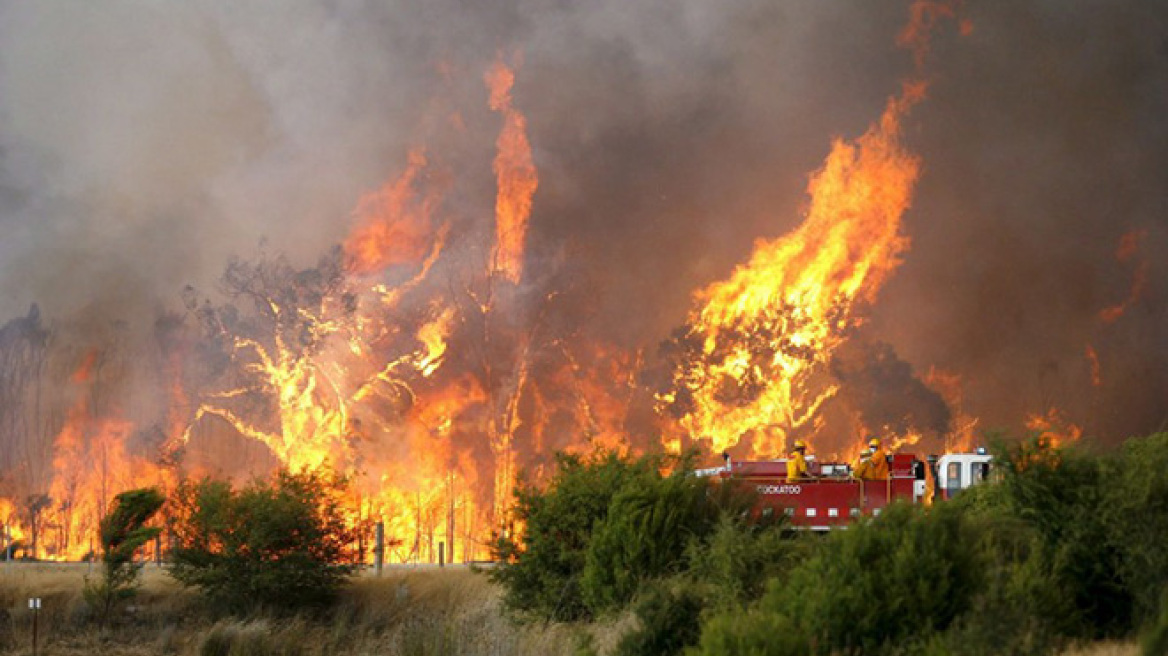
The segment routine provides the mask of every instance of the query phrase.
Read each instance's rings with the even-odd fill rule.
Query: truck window
[[[961,462],[950,462],[947,467],[946,478],[946,490],[950,496],[961,490],[963,487]]]
[[[984,481],[989,478],[990,463],[986,462],[981,463],[975,463],[973,466],[973,478],[972,483],[976,484]]]

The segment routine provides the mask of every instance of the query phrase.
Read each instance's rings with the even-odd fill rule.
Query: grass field
[[[32,617],[26,601],[32,596],[43,599],[38,619],[40,654],[67,656],[85,654],[133,655],[160,654],[227,656],[366,654],[439,655],[572,654],[585,633],[598,647],[611,647],[619,633],[621,620],[584,627],[557,625],[515,626],[501,614],[499,590],[484,576],[464,567],[432,568],[387,568],[380,577],[368,572],[346,588],[335,607],[324,615],[275,618],[258,609],[248,618],[228,618],[207,607],[197,595],[181,588],[160,569],[147,565],[139,595],[104,629],[92,618],[82,592],[88,569],[86,565],[0,563],[0,654],[30,654]]]
[[[0,654],[30,654],[32,618],[26,602],[31,596],[43,599],[39,617],[40,653],[49,656],[173,654],[183,656],[278,656],[370,655],[435,656],[572,655],[586,635],[601,653],[608,653],[632,620],[625,616],[586,626],[551,624],[514,625],[502,615],[499,590],[484,576],[462,567],[406,569],[389,568],[379,577],[369,573],[356,579],[326,616],[273,618],[259,609],[249,618],[225,618],[203,604],[198,596],[181,588],[161,570],[151,565],[144,570],[142,591],[109,626],[102,628],[92,618],[82,593],[87,565],[0,563]],[[1099,644],[1069,650],[1065,656],[1136,656],[1138,649],[1127,644]]]

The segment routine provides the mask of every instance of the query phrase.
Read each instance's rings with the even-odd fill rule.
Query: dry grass
[[[1125,642],[1104,642],[1077,646],[1064,652],[1062,656],[1139,656],[1140,652],[1139,648],[1135,643]]]
[[[219,618],[192,593],[181,588],[161,570],[148,565],[140,593],[108,629],[101,629],[92,618],[82,594],[86,565],[15,564],[0,564],[0,654],[29,653],[31,618],[26,599],[35,595],[43,599],[40,617],[41,653],[50,656],[172,654],[176,656],[299,656],[399,654],[406,656],[454,655],[479,656],[573,654],[586,634],[601,651],[615,643],[624,627],[620,621],[583,627],[557,624],[514,625],[502,614],[500,592],[485,576],[462,568],[388,569],[379,577],[370,574],[357,578],[326,617],[275,618],[262,616],[244,619]]]

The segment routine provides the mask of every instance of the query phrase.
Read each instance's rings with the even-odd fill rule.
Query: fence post
[[[378,521],[375,528],[375,545],[374,549],[375,569],[377,576],[381,576],[384,560],[384,521]]]

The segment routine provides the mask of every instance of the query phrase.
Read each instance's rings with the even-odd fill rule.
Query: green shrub
[[[624,635],[618,643],[615,652],[615,656],[668,656],[681,653],[683,649],[696,643],[700,635],[702,613],[706,605],[706,596],[693,583],[680,579],[670,582],[665,582],[649,587],[634,606],[634,611],[638,621],[637,628]]]
[[[977,537],[978,575],[982,580],[981,591],[974,595],[970,607],[933,646],[944,648],[938,652],[957,656],[1027,656],[1048,653],[1061,644],[1057,628],[1062,619],[1074,613],[1073,603],[1049,573],[1037,532],[1027,525],[1008,517],[1000,518],[974,518],[973,532]]]
[[[1059,613],[1048,618],[1055,633],[1069,637],[1088,638],[1127,634],[1133,627],[1133,596],[1119,574],[1123,570],[1125,538],[1108,527],[1106,491],[1115,485],[1112,460],[1073,449],[1057,449],[1042,439],[1036,438],[1008,445],[1000,444],[996,447],[996,466],[1001,475],[1000,484],[987,487],[972,498],[978,503],[970,509],[990,517],[1011,517],[1036,531],[1040,565],[1069,604],[1061,604]]]
[[[892,505],[878,519],[853,525],[849,530],[831,534],[805,561],[793,568],[785,578],[773,580],[750,619],[741,619],[739,610],[724,611],[711,625],[709,638],[703,633],[700,654],[713,654],[728,646],[769,654],[889,653],[912,640],[924,640],[947,629],[969,607],[981,583],[974,539],[961,512],[953,505],[942,505],[927,511],[915,506]],[[780,646],[763,646],[764,639],[752,633],[782,628],[784,638]]]
[[[1118,459],[1108,462],[1111,466],[1104,472],[1100,512],[1109,541],[1122,558],[1117,572],[1134,603],[1134,625],[1155,617],[1163,590],[1168,589],[1168,550],[1164,546],[1168,538],[1168,431],[1142,438],[1132,438],[1125,442]]]
[[[676,573],[682,569],[687,544],[708,534],[716,523],[719,510],[710,493],[709,479],[696,477],[688,473],[688,467],[683,465],[673,476],[661,477],[655,473],[631,479],[613,498],[606,516],[598,521],[588,548],[586,564],[581,577],[581,590],[584,601],[593,613],[621,607],[629,602],[645,581]]]
[[[806,656],[812,652],[810,638],[786,616],[766,611],[753,610],[749,611],[724,612],[711,617],[703,626],[698,645],[684,653],[694,656]]]
[[[200,588],[217,606],[240,613],[260,607],[288,610],[328,603],[357,567],[352,548],[358,537],[357,524],[344,512],[341,500],[348,482],[323,472],[279,473],[270,481],[256,481],[238,491],[223,481],[204,480],[198,483],[181,485],[174,496],[179,518],[174,526],[178,544],[172,553],[171,575],[184,585]]]
[[[515,491],[514,517],[522,528],[517,534],[500,536],[494,547],[494,556],[503,562],[488,575],[504,587],[504,603],[510,610],[528,613],[541,618],[559,620],[575,620],[590,617],[591,613],[581,593],[580,578],[585,566],[594,527],[607,516],[611,501],[631,480],[655,477],[661,461],[647,457],[634,460],[611,453],[599,453],[586,457],[558,453],[553,477],[544,488],[521,483]]]
[[[126,491],[116,496],[109,511],[100,523],[99,533],[102,549],[102,577],[92,582],[87,576],[83,592],[85,599],[103,624],[108,621],[110,613],[118,602],[131,598],[136,593],[140,583],[139,576],[143,564],[134,562],[135,551],[160,534],[160,528],[145,526],[164,504],[164,496],[156,488],[146,488]]]
[[[1168,652],[1168,587],[1165,587],[1161,598],[1159,615],[1148,623],[1141,637],[1141,652],[1143,656],[1165,656]]]
[[[777,520],[761,523],[727,513],[720,517],[710,534],[701,540],[692,540],[687,549],[688,571],[690,576],[709,585],[713,604],[717,606],[735,606],[757,599],[764,592],[766,581],[786,571],[799,554],[816,545],[817,536],[809,536],[810,540],[798,540],[795,534],[787,529],[786,515],[779,515]]]

